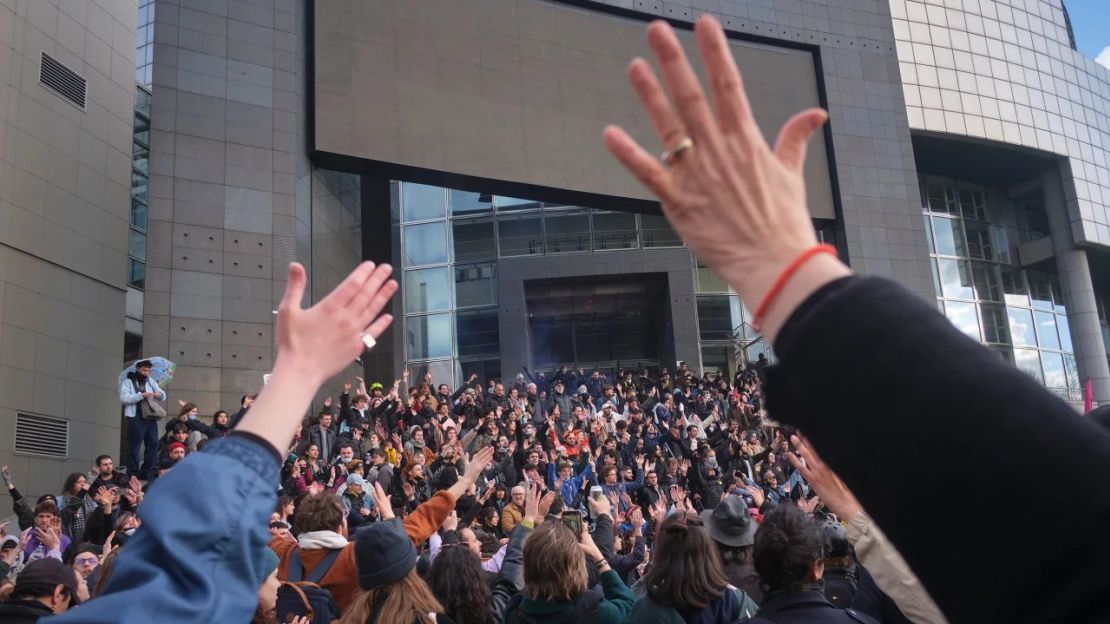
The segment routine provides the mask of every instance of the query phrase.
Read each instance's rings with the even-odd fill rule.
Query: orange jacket
[[[455,500],[447,491],[441,491],[426,502],[417,507],[414,511],[403,519],[404,529],[408,537],[418,546],[424,543],[441,525],[455,505]],[[341,612],[346,610],[359,590],[358,577],[354,554],[354,545],[352,541],[344,548],[320,584],[324,588],[330,591],[337,606]],[[271,540],[269,546],[279,557],[278,578],[283,581],[288,579],[288,568],[290,557],[299,546],[290,540],[278,537]],[[301,551],[301,558],[304,569],[305,577],[327,555],[327,549],[309,549]]]

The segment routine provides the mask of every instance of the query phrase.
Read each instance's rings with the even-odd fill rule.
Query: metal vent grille
[[[68,458],[69,428],[69,422],[65,420],[17,412],[16,419],[14,452],[21,454],[55,458]]]
[[[86,109],[87,85],[87,80],[44,51],[41,53],[40,74],[40,81],[43,85],[52,90],[82,110]]]

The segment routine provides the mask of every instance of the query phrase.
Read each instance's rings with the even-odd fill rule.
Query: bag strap
[[[296,583],[302,581],[303,571],[303,564],[300,555],[300,547],[294,548],[288,564],[287,573],[287,581],[291,583]]]
[[[316,565],[311,573],[306,580],[313,583],[320,583],[325,575],[326,575],[343,549],[331,549],[320,563]]]
[[[295,592],[302,602],[305,611],[305,615],[308,617],[309,621],[314,621],[314,610],[307,596],[301,588],[294,582],[287,581],[282,583],[282,587],[289,587]]]

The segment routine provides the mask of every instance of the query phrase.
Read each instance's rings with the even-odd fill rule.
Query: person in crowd
[[[488,578],[481,559],[481,549],[474,532],[466,527],[459,532],[459,542],[442,546],[433,561],[428,573],[428,584],[444,609],[444,614],[457,624],[494,624],[500,622],[511,599],[524,589],[523,568],[523,544],[538,519],[542,518],[540,484],[535,484],[526,492],[524,517],[513,530],[498,572]]]
[[[758,526],[743,498],[736,495],[728,495],[715,508],[702,510],[700,517],[720,556],[723,571],[730,584],[739,588],[758,604],[762,602],[763,593],[758,575],[755,570],[752,555],[755,534]]]
[[[21,570],[9,599],[0,604],[0,621],[10,624],[30,624],[52,615],[64,613],[71,608],[80,604],[79,593],[78,573],[58,560],[51,558],[44,558],[30,563]]]
[[[194,433],[200,434],[210,440],[222,438],[227,436],[231,430],[230,418],[225,410],[218,410],[213,417],[213,424],[209,425],[197,419],[194,413],[193,417],[184,421],[188,428]],[[196,443],[192,443],[190,450],[196,451]],[[193,435],[190,433],[189,440],[193,440]]]
[[[121,471],[116,470],[114,461],[111,455],[103,454],[97,457],[95,461],[95,467],[97,475],[89,487],[90,492],[95,493],[102,487],[113,485],[117,487],[125,487],[129,484],[129,479],[128,475]]]
[[[372,521],[371,517],[374,511],[375,504],[372,495],[366,491],[366,481],[358,475],[350,475],[345,482],[345,490],[340,497],[346,516],[345,520],[349,531],[353,531],[364,524]]]
[[[245,415],[254,403],[256,395],[251,393],[247,393],[241,397],[240,408],[232,417],[229,424],[230,428],[235,428]]]
[[[691,512],[678,511],[665,519],[661,524],[651,564],[642,580],[645,596],[636,603],[627,620],[630,624],[641,624],[670,621],[676,615],[685,622],[728,624],[753,616],[758,609],[755,601],[742,590],[731,585],[726,577],[717,548],[700,518]]]
[[[87,581],[89,577],[95,569],[100,563],[100,554],[103,550],[103,546],[99,546],[89,543],[85,543],[72,549],[67,562],[81,577]]]
[[[522,520],[525,511],[524,507],[526,488],[520,484],[511,488],[511,501],[502,510],[500,527],[503,535],[507,535],[511,534],[516,525]]]
[[[118,390],[119,399],[123,406],[123,413],[127,430],[127,465],[129,474],[138,475],[142,478],[152,478],[157,468],[158,436],[158,421],[145,418],[138,403],[149,400],[166,401],[166,394],[150,376],[153,364],[148,360],[143,360],[136,363],[135,370],[128,373],[120,383]]]
[[[538,526],[524,541],[524,592],[513,599],[506,608],[503,620],[506,624],[533,621],[545,621],[590,622],[596,624],[618,624],[624,621],[635,601],[635,596],[611,567],[594,542],[584,522],[578,536],[561,521],[551,521]],[[587,565],[594,566],[599,574],[602,592],[588,589]]]
[[[784,504],[777,506],[766,516],[756,533],[753,551],[754,564],[764,586],[764,597],[758,617],[774,624],[787,624],[797,622],[809,622],[853,624],[878,624],[877,620],[866,614],[839,608],[826,598],[821,583],[824,570],[824,540],[820,527],[813,518],[794,505]]]
[[[858,563],[843,526],[836,518],[827,518],[821,525],[824,541],[824,556],[822,581],[824,594],[834,605],[870,615],[876,620],[884,623],[911,624],[894,602],[878,588],[868,570]]]
[[[97,503],[89,494],[88,478],[84,473],[77,472],[69,474],[63,485],[62,493],[58,498],[60,505],[59,513],[61,520],[62,531],[72,542],[77,543],[84,541],[84,536],[88,515],[97,507]]]

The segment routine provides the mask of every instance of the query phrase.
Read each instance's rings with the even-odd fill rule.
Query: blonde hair
[[[523,548],[525,592],[531,599],[541,599],[551,602],[562,602],[571,600],[586,590],[588,581],[585,557],[580,549],[577,536],[560,522],[548,522],[536,528],[525,540]]]
[[[358,592],[340,620],[339,624],[371,624],[375,623],[387,624],[417,622],[424,624],[433,624],[431,613],[441,614],[445,611],[428,586],[417,574],[414,567],[404,578],[392,584]],[[375,620],[369,618],[376,613]]]

